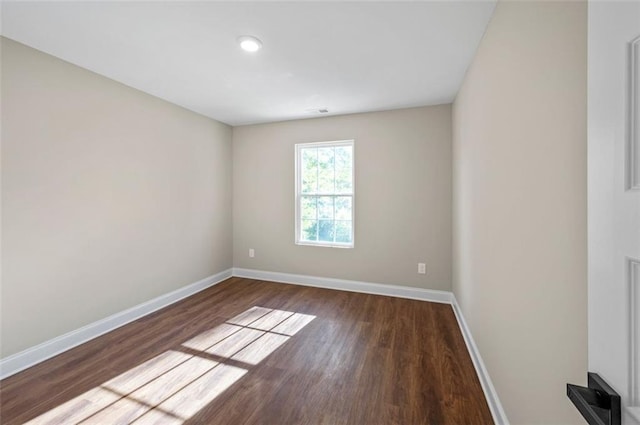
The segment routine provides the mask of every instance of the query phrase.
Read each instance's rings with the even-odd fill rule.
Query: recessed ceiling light
[[[262,42],[257,38],[253,36],[247,36],[240,36],[237,40],[240,45],[242,49],[248,52],[255,52],[259,50],[262,46]]]

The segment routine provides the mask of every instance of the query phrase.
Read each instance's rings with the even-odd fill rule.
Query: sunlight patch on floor
[[[315,316],[287,311],[254,306],[215,328],[205,331],[181,344],[179,348],[169,350],[66,402],[28,422],[29,425],[63,424],[182,424],[193,416],[241,378],[254,366],[260,363],[313,320]]]
[[[224,340],[205,350],[206,353],[212,354],[223,357],[229,358],[234,354],[253,342],[264,334],[264,332],[246,328],[238,327],[237,331]]]
[[[232,366],[221,364],[187,386],[182,390],[159,405],[159,410],[163,412],[169,412],[174,416],[187,420],[208,404],[245,374],[248,370]],[[135,421],[136,424],[143,423],[148,423],[143,418],[139,421]]]
[[[52,424],[74,424],[98,412],[117,401],[120,397],[100,387],[96,387],[73,399],[53,409],[26,423],[31,425]]]

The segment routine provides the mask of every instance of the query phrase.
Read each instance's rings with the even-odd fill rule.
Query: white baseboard
[[[451,304],[457,319],[460,328],[478,376],[488,404],[490,408],[495,425],[509,425],[509,422],[483,361],[465,319],[454,295],[452,293],[452,300]]]
[[[346,291],[389,296],[450,304],[452,299],[452,293],[447,291],[431,290],[421,288],[355,281],[304,275],[275,272],[238,268],[233,268],[233,275],[239,277],[268,281],[329,289],[333,289]]]
[[[79,345],[131,322],[212,286],[232,276],[232,268],[208,277],[199,281],[130,308],[40,344],[0,360],[0,379],[3,379]]]
[[[337,279],[312,276],[238,268],[233,268],[233,276],[268,281],[291,284],[372,294],[451,304],[479,379],[493,418],[496,425],[509,425],[509,422],[475,343],[457,302],[452,292],[432,290],[410,287]]]

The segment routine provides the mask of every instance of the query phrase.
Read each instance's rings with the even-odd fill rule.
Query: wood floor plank
[[[234,355],[265,334],[265,332],[247,328],[241,328],[235,333],[204,351],[207,353],[226,358],[230,358]]]
[[[188,340],[181,344],[182,346],[196,350],[203,351],[213,346],[242,329],[242,327],[225,323],[201,333],[195,337]]]
[[[269,331],[283,322],[294,314],[294,312],[292,312],[281,310],[272,310],[271,312],[252,322],[248,326],[254,329]]]
[[[236,278],[231,279],[62,354],[0,382],[0,421],[4,424],[75,424],[79,423],[192,424],[465,424],[492,424],[490,412],[450,305]]]

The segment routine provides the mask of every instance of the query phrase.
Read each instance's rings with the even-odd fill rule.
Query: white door
[[[588,348],[589,370],[597,373],[622,396],[623,425],[640,425],[640,1],[589,1],[588,36],[588,220],[589,277],[588,292],[589,344]]]

